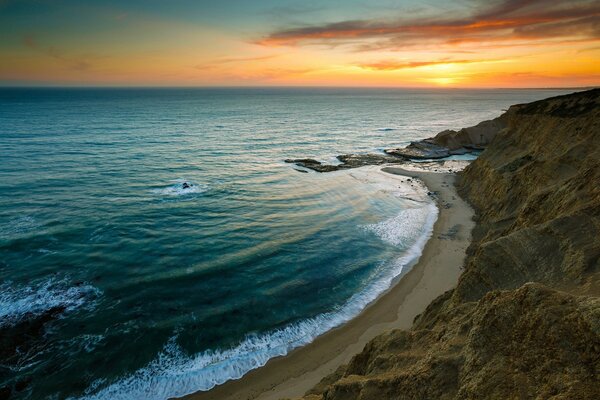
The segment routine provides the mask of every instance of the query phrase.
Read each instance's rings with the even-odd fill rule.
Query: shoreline
[[[461,272],[466,249],[470,243],[471,233],[474,223],[472,219],[473,209],[457,195],[454,185],[456,174],[406,170],[398,167],[383,167],[380,172],[420,179],[430,191],[436,192],[439,212],[431,237],[427,242],[417,263],[383,294],[370,304],[357,316],[344,324],[325,333],[309,344],[293,350],[285,356],[273,358],[262,367],[252,370],[239,379],[229,381],[206,392],[198,392],[182,397],[183,399],[204,400],[222,399],[243,400],[253,399],[270,400],[299,397],[316,385],[323,377],[327,376],[362,350],[366,343],[384,331],[391,329],[409,329],[415,317],[424,311],[431,301],[456,285]]]

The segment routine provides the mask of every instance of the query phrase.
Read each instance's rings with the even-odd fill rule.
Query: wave
[[[183,396],[198,391],[206,391],[229,380],[238,379],[251,370],[264,366],[270,358],[286,355],[292,350],[312,342],[316,337],[354,318],[370,303],[391,287],[393,281],[397,278],[420,257],[426,242],[431,236],[438,211],[434,204],[430,203],[418,211],[403,210],[397,217],[376,225],[371,230],[387,240],[391,240],[391,235],[396,234],[402,235],[406,249],[401,256],[377,271],[363,290],[355,294],[343,305],[329,312],[262,334],[248,335],[238,346],[223,350],[210,350],[194,355],[187,354],[176,342],[177,336],[171,338],[157,358],[145,367],[128,376],[107,385],[105,381],[95,381],[81,399],[91,400],[118,399],[164,399]],[[410,239],[402,233],[402,224],[409,224],[407,231],[419,234]],[[390,234],[383,234],[384,229],[390,229]]]
[[[12,326],[26,318],[34,318],[40,316],[49,311],[60,307],[63,313],[70,312],[87,304],[92,305],[94,299],[101,294],[100,290],[90,285],[74,285],[65,279],[51,278],[35,285],[16,287],[10,282],[0,283],[0,327]]]
[[[378,128],[380,129],[375,129],[380,132],[394,131],[397,129],[393,128]]]
[[[5,223],[0,225],[0,239],[10,239],[27,234],[35,230],[41,226],[34,217],[28,216],[19,216],[9,220]]]
[[[151,191],[156,194],[171,196],[181,196],[200,193],[206,192],[208,189],[207,185],[198,184],[182,179],[174,180],[175,184],[164,188],[154,189]]]

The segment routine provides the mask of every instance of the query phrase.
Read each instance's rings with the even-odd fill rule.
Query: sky
[[[600,85],[600,0],[322,0],[169,0],[87,0],[0,0],[0,85],[117,86],[360,86],[498,88],[513,87],[573,87],[596,86]]]

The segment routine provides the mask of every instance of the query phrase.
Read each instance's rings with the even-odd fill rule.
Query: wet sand
[[[368,341],[384,331],[395,328],[409,329],[415,317],[424,311],[428,304],[438,296],[455,286],[459,277],[474,224],[472,219],[473,209],[457,195],[454,185],[455,174],[404,170],[398,167],[383,167],[383,172],[419,179],[434,193],[440,211],[431,238],[427,243],[419,260],[393,287],[366,308],[355,318],[342,326],[324,334],[308,345],[294,350],[285,356],[272,359],[264,366],[249,372],[239,380],[230,381],[207,392],[197,392],[184,398],[198,400],[247,400],[251,399],[268,400],[299,397],[318,383],[321,379],[349,361],[356,353],[360,352]]]

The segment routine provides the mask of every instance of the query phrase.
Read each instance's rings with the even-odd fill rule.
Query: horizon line
[[[600,88],[600,85],[580,86],[552,86],[544,87],[540,86],[524,87],[470,87],[448,86],[396,86],[374,85],[363,86],[341,85],[68,85],[54,84],[32,85],[27,84],[19,85],[4,85],[0,84],[0,90],[5,89],[279,89],[300,89],[304,88],[311,89],[385,89],[412,90],[518,90],[587,90]]]

